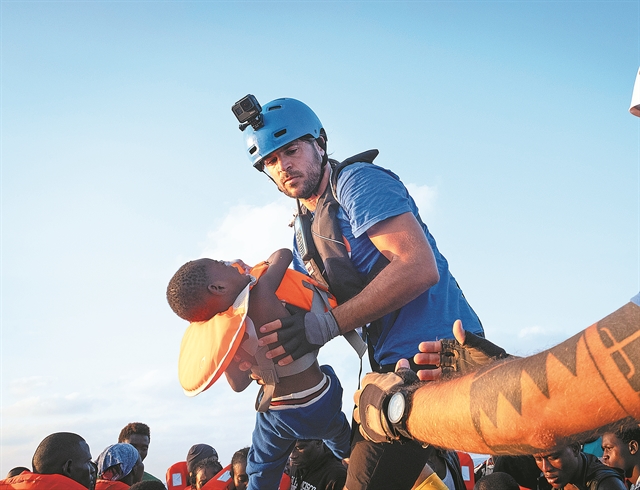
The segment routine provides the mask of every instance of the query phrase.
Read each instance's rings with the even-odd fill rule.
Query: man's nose
[[[541,470],[544,472],[548,472],[555,468],[550,464],[548,460],[544,459],[542,461],[542,466]]]
[[[278,166],[280,171],[289,171],[292,165],[292,159],[285,155],[278,159]]]

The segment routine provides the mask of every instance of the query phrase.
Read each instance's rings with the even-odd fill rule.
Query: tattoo
[[[627,380],[635,392],[640,393],[640,332],[638,327],[640,323],[640,308],[634,307],[629,304],[620,310],[623,314],[622,320],[616,315],[610,315],[597,324],[597,330],[603,345],[610,353],[611,357],[620,371]]]
[[[504,398],[518,414],[522,416],[522,384],[523,372],[534,382],[539,391],[545,398],[550,399],[548,381],[550,377],[548,360],[552,357],[564,366],[572,377],[577,377],[577,361],[579,344],[587,348],[587,354],[596,368],[604,362],[592,353],[586,338],[585,330],[559,345],[541,353],[514,363],[507,361],[508,367],[503,367],[504,362],[497,363],[489,368],[478,372],[471,384],[470,397],[470,412],[476,432],[488,446],[499,452],[510,447],[489,444],[483,434],[482,425],[483,416],[488,418],[496,429],[498,426],[498,407],[500,397]],[[599,352],[606,351],[630,386],[636,393],[640,393],[640,307],[629,304],[594,325],[601,343]],[[566,439],[579,440],[578,437],[592,435],[594,430],[581,434],[575,434]],[[518,449],[536,453],[536,449],[521,444]],[[615,396],[608,379],[601,372],[602,380]]]

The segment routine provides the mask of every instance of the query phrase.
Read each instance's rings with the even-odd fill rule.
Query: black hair
[[[19,475],[24,471],[30,471],[29,469],[25,467],[20,466],[18,467],[12,468],[8,473],[6,477],[6,478],[10,478]]]
[[[202,309],[206,301],[207,285],[207,276],[205,263],[201,261],[190,261],[180,267],[171,279],[168,285],[166,293],[168,302],[173,311],[180,317],[191,322],[208,320]]]
[[[143,423],[138,422],[134,422],[126,425],[120,432],[118,439],[118,443],[122,443],[126,441],[131,435],[136,434],[148,437],[150,442],[150,430],[149,426]]]
[[[196,478],[198,471],[208,468],[212,468],[215,474],[219,473],[223,469],[221,464],[216,457],[209,457],[201,460],[197,462],[192,472],[192,488],[195,488]]]
[[[78,449],[79,443],[85,441],[82,437],[73,433],[62,432],[49,435],[39,444],[34,454],[32,461],[33,472],[39,474],[62,474],[62,470],[64,465],[67,461],[76,457]]]
[[[245,447],[235,452],[232,457],[230,465],[231,465],[230,472],[231,476],[234,477],[234,465],[239,464],[246,464],[249,450],[249,447]]]
[[[502,472],[494,472],[481,478],[474,484],[474,490],[519,490],[519,486],[515,479],[510,474]]]
[[[636,423],[632,425],[627,424],[620,427],[615,431],[615,435],[621,439],[625,444],[627,444],[632,441],[637,441],[640,445],[640,426]]]

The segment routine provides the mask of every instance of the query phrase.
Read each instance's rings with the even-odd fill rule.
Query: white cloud
[[[424,219],[429,215],[433,213],[435,209],[435,205],[438,195],[437,187],[433,186],[421,185],[410,183],[405,185],[416,203],[419,209],[421,217]]]
[[[56,377],[44,376],[30,376],[12,380],[10,383],[10,390],[12,395],[17,396],[24,396],[34,392],[36,392],[56,381]]]
[[[249,264],[254,264],[266,259],[271,253],[280,248],[292,248],[293,230],[287,226],[293,217],[294,203],[290,198],[282,197],[276,201],[260,206],[240,205],[231,207],[218,228],[208,233],[206,242],[203,246],[202,256],[218,259],[228,260],[240,258]]]

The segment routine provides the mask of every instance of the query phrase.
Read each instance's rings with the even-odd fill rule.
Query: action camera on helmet
[[[250,125],[251,125],[255,131],[264,126],[263,117],[261,113],[262,108],[255,96],[251,94],[248,94],[237,102],[232,107],[232,111],[236,117],[240,124],[239,127],[242,132]]]

